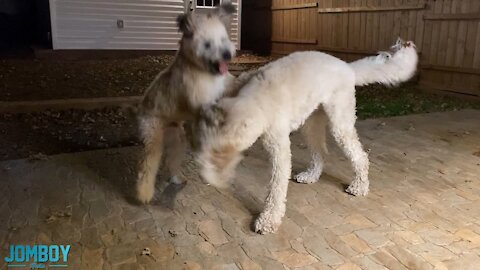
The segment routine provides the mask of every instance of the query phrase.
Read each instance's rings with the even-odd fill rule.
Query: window
[[[221,2],[221,0],[196,0],[196,7],[199,8],[212,8],[219,5]]]

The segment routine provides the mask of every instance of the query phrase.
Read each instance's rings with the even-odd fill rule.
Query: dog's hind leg
[[[326,128],[328,123],[328,119],[323,109],[319,109],[312,114],[306,121],[304,125],[301,129],[301,133],[305,139],[311,153],[312,159],[308,169],[294,176],[295,180],[300,183],[313,183],[318,181],[320,176],[322,173],[324,165],[324,157],[327,153],[326,142]]]
[[[336,100],[339,102],[327,104],[324,107],[327,114],[330,119],[330,125],[333,136],[351,162],[355,175],[353,180],[346,190],[346,192],[356,196],[362,195],[364,196],[368,194],[369,188],[368,172],[369,166],[368,154],[364,151],[359,139],[354,125],[356,120],[355,111],[355,99],[354,95],[355,91],[353,90],[346,92],[347,96],[339,95]]]
[[[275,134],[268,134],[264,135],[263,142],[265,148],[269,153],[272,164],[272,174],[270,184],[270,191],[266,199],[264,209],[255,222],[255,231],[262,234],[275,232],[280,225],[286,209],[286,199],[289,179],[291,172],[291,152],[290,148],[289,131],[285,132],[278,132]]]
[[[165,164],[170,174],[170,182],[175,184],[179,184],[183,183],[184,179],[181,175],[181,164],[184,159],[187,147],[186,146],[186,140],[185,133],[180,123],[178,124],[168,126],[165,130]]]
[[[160,164],[162,153],[164,133],[162,120],[155,117],[144,117],[140,119],[140,134],[142,138],[144,150],[139,166],[138,178],[136,185],[137,199],[143,203],[149,203],[152,199],[154,195],[156,177]]]

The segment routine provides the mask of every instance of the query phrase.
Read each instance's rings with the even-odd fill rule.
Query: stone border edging
[[[99,109],[107,107],[114,107],[129,106],[138,104],[142,97],[140,96],[127,96],[123,97],[113,97],[91,98],[63,99],[28,101],[16,101],[6,102],[0,101],[0,113],[20,113],[39,112],[47,110],[56,110],[81,109],[88,110]]]

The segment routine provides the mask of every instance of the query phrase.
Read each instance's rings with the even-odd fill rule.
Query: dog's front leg
[[[176,123],[168,126],[165,130],[165,164],[168,169],[170,176],[170,182],[176,184],[180,184],[184,182],[184,179],[181,174],[181,165],[184,159],[187,147],[186,142],[186,135],[181,123]]]
[[[140,134],[142,138],[144,150],[143,155],[141,158],[136,186],[137,199],[143,203],[149,203],[152,199],[154,195],[156,178],[161,159],[163,146],[164,129],[162,120],[152,116],[149,116],[140,118]]]
[[[266,134],[263,139],[264,148],[269,152],[272,165],[272,174],[270,184],[270,191],[266,199],[264,209],[255,222],[255,232],[263,234],[276,232],[286,211],[286,199],[289,180],[291,172],[291,158],[290,141],[288,132],[280,132],[276,134]]]

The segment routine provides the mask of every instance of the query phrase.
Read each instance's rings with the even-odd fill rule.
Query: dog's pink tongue
[[[228,72],[228,64],[225,62],[221,61],[220,63],[219,61],[219,70],[221,74],[224,74]]]

